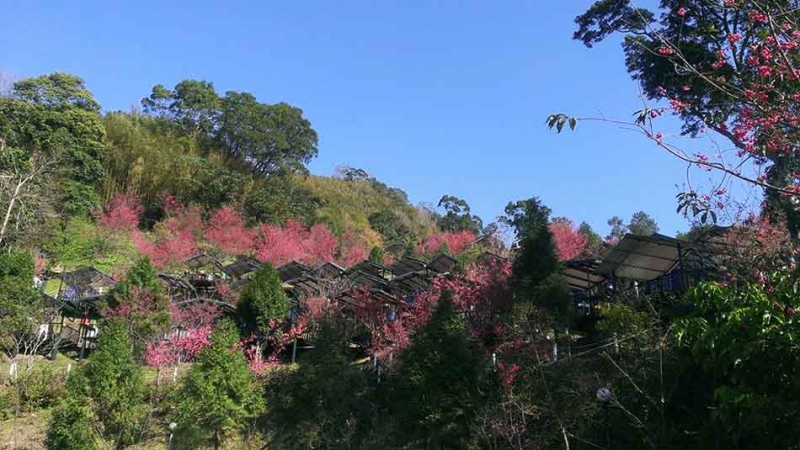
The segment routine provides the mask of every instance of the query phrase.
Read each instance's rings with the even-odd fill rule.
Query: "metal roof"
[[[573,260],[565,262],[565,269],[564,273],[567,283],[571,288],[581,290],[587,290],[604,281],[606,277],[596,272],[603,260],[589,259]]]
[[[277,270],[282,280],[285,281],[299,278],[305,273],[309,272],[311,269],[307,266],[303,264],[296,261],[292,261],[278,268]]]
[[[369,260],[365,260],[347,269],[346,275],[349,277],[360,272],[366,273],[383,280],[390,279],[392,274],[389,268],[381,264]]]
[[[451,271],[456,265],[458,261],[454,258],[448,255],[441,253],[434,258],[427,264],[427,268],[435,272],[440,273],[446,273]]]
[[[390,268],[392,272],[396,275],[404,275],[409,273],[418,271],[422,270],[426,268],[426,262],[420,259],[407,255],[392,264]]]
[[[320,265],[314,269],[314,275],[320,278],[329,279],[334,279],[340,276],[345,272],[344,268],[332,262],[328,261]]]
[[[642,281],[652,280],[671,271],[678,263],[686,249],[694,249],[697,245],[681,241],[656,233],[650,236],[639,236],[628,234],[616,245],[597,268],[596,272],[603,275]]]
[[[262,264],[250,258],[242,258],[222,268],[223,272],[232,278],[236,279],[240,278],[249,273],[257,270],[262,267]]]
[[[191,269],[197,269],[211,265],[213,265],[216,267],[220,267],[220,264],[213,258],[205,253],[199,253],[192,256],[185,261],[185,265]]]

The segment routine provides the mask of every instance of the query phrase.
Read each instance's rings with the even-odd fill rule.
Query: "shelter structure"
[[[42,283],[43,294],[59,309],[49,326],[49,336],[53,336],[55,353],[61,341],[66,341],[80,348],[82,356],[86,348],[90,348],[94,346],[98,331],[97,321],[100,317],[99,302],[109,294],[117,282],[111,277],[92,267],[82,267],[73,271],[58,274]]]

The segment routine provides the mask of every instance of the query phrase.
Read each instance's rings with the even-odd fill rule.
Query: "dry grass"
[[[0,422],[0,449],[5,450],[39,450],[44,448],[45,437],[47,428],[50,418],[50,410],[42,410],[25,416]]]

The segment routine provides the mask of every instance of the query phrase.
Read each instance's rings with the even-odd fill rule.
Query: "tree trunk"
[[[1,226],[0,227],[0,244],[2,244],[5,238],[6,233],[8,224],[10,220],[11,215],[19,194],[22,184],[18,183],[12,195],[9,199],[9,203]]]

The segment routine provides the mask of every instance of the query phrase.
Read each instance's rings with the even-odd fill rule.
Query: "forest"
[[[499,217],[484,221],[456,191],[415,206],[403,190],[386,184],[352,162],[330,176],[312,175],[307,166],[321,151],[317,132],[298,105],[264,103],[248,92],[219,92],[211,81],[185,79],[171,88],[158,83],[129,111],[105,111],[80,75],[58,72],[0,83],[0,448],[65,450],[248,449],[800,449],[800,434],[791,423],[800,412],[798,295],[800,239],[800,179],[797,160],[800,117],[800,11],[789,0],[664,0],[652,11],[627,0],[599,0],[575,20],[574,39],[591,48],[621,36],[627,72],[641,87],[643,107],[627,119],[556,112],[542,120],[555,133],[584,133],[587,121],[638,132],[643,142],[713,177],[710,185],[686,183],[676,197],[675,209],[690,225],[688,232],[668,237],[644,209],[625,219],[610,211],[608,236],[601,236],[587,223],[553,215],[544,197],[511,198]],[[734,184],[758,189],[756,202],[738,196]],[[666,119],[681,124],[678,137],[663,130]],[[690,146],[706,139],[715,153],[703,153]]]

